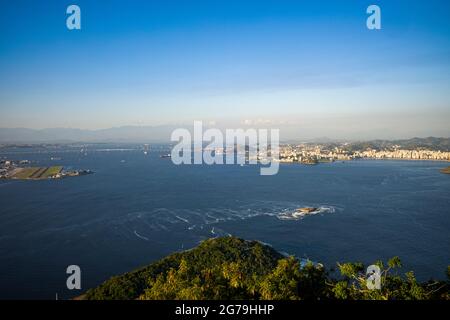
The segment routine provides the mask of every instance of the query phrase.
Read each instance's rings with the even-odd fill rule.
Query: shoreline
[[[324,161],[318,160],[318,162],[313,164],[308,163],[304,163],[296,161],[297,162],[291,161],[277,161],[281,164],[298,164],[310,166],[314,165],[330,163],[346,162],[359,161],[373,161],[377,160],[382,161],[390,161],[388,160],[397,161],[418,161],[437,162],[450,163],[450,160],[446,160],[442,159],[443,160],[435,159],[415,159],[395,158],[358,158],[354,159],[341,159],[330,161]]]

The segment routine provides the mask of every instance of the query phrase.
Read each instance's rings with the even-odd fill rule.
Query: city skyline
[[[0,107],[1,111],[0,128],[76,128],[94,130],[125,126],[166,126],[186,125],[196,120],[208,121],[219,126],[280,126],[285,139],[327,137],[340,139],[407,138],[417,136],[450,136],[448,125],[450,118],[450,24],[445,16],[450,6],[446,1],[399,1],[395,3],[376,1],[382,11],[382,30],[367,30],[366,25],[368,1],[356,2],[333,1],[319,4],[286,1],[281,5],[273,1],[251,2],[172,2],[137,2],[132,6],[126,6],[119,1],[111,1],[107,7],[91,1],[76,1],[81,8],[82,30],[68,30],[65,24],[67,3],[22,1],[2,5],[0,55]]]

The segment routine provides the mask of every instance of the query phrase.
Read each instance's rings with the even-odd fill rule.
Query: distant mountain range
[[[399,139],[389,140],[385,139],[365,140],[358,141],[350,140],[322,138],[306,140],[306,141],[293,140],[285,142],[291,144],[297,144],[301,143],[311,145],[320,145],[328,149],[331,149],[337,147],[345,149],[349,151],[358,151],[370,149],[381,150],[392,149],[395,147],[402,149],[409,150],[423,149],[430,150],[450,151],[450,138],[438,137],[427,137],[423,138],[416,137],[408,139]]]
[[[95,130],[89,130],[66,128],[32,129],[22,128],[0,128],[0,144],[13,144],[60,143],[87,142],[92,143],[98,142],[125,143],[165,143],[170,141],[171,133],[179,126],[171,125],[166,125],[162,126],[126,126]],[[382,149],[391,148],[396,145],[406,149],[415,149],[420,148],[434,150],[450,151],[450,138],[438,137],[430,137],[422,138],[416,137],[411,139],[393,140],[350,141],[346,146],[349,150]],[[309,143],[316,143],[331,146],[341,146],[345,141],[341,139],[337,140],[324,137],[306,140]],[[297,143],[291,140],[290,143]]]
[[[446,138],[432,137],[421,138],[415,137],[415,138],[399,140],[376,140],[360,142],[354,142],[349,144],[347,148],[353,151],[356,150],[360,150],[373,149],[377,150],[390,149],[394,147],[394,146],[398,146],[402,149],[408,149],[406,150],[417,149],[437,150],[446,151],[450,151],[450,138]]]
[[[168,142],[172,131],[178,127],[174,126],[124,126],[105,129],[93,130],[89,130],[66,128],[32,129],[22,128],[0,128],[0,143],[59,143],[82,142],[134,142],[138,143],[145,142]]]

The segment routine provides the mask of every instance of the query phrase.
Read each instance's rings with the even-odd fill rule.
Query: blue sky
[[[439,135],[450,136],[450,3],[446,1],[230,1],[60,1],[19,1],[2,2],[0,14],[0,127],[24,127],[33,128],[66,127],[95,129],[126,125],[188,124],[196,119],[225,125],[247,123],[305,128],[298,134],[314,136],[380,136]],[[366,25],[366,8],[371,4],[379,4],[382,14],[382,30],[367,30]],[[66,9],[72,3],[81,7],[82,30],[69,31],[66,27]]]

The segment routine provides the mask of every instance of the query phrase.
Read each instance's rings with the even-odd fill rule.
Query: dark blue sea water
[[[231,234],[268,243],[278,250],[323,263],[330,268],[338,261],[359,261],[368,263],[398,255],[407,269],[413,269],[419,279],[445,278],[444,272],[450,261],[450,175],[441,174],[438,170],[449,163],[426,161],[380,161],[364,160],[307,166],[286,164],[281,166],[277,176],[259,176],[259,167],[234,165],[210,166],[202,165],[176,166],[168,159],[160,159],[161,150],[152,149],[147,156],[137,146],[120,146],[123,150],[106,150],[117,146],[98,146],[87,147],[87,154],[81,153],[80,148],[46,149],[14,149],[1,152],[0,157],[32,160],[34,165],[63,165],[67,168],[94,170],[95,174],[80,177],[45,181],[0,181],[0,298],[33,298],[54,299],[57,292],[61,299],[80,294],[66,289],[66,266],[73,264],[80,265],[82,272],[82,290],[97,285],[111,276],[137,268],[178,250],[191,248],[206,238]],[[279,220],[279,214],[302,206],[318,206],[331,208],[326,212],[298,220]],[[61,160],[49,160],[59,156]]]

